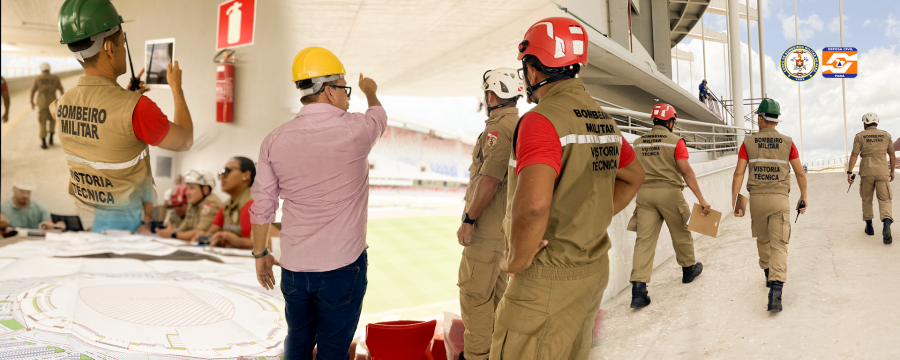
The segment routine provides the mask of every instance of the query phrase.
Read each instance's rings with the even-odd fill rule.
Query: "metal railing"
[[[849,162],[849,157],[847,156],[840,157],[828,160],[816,160],[811,162],[803,163],[808,168],[830,166],[837,165],[841,165],[845,164]]]
[[[713,93],[711,89],[707,85],[707,93],[706,104],[709,109],[721,119],[725,120],[723,106],[720,99]]]

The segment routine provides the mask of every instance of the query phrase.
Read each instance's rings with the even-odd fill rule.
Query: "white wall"
[[[635,208],[635,200],[630,205],[613,219],[608,231],[612,242],[612,247],[609,253],[610,261],[610,274],[609,283],[604,293],[603,300],[605,302],[622,291],[630,288],[630,278],[636,233],[625,230],[628,222],[632,216]],[[737,161],[735,154],[711,161],[692,164],[693,169],[698,176],[718,170],[725,169],[716,173],[698,178],[699,186],[704,196],[714,209],[723,213],[722,223],[733,219],[731,208],[731,186],[733,175],[733,166]],[[655,268],[675,255],[667,226],[663,226],[658,240],[654,262]],[[687,202],[692,207],[697,201],[690,189],[685,188],[684,195]],[[715,241],[715,239],[693,232],[694,242]],[[704,258],[702,253],[697,253],[696,261],[703,262]]]
[[[176,38],[175,57],[183,71],[183,86],[187,103],[193,119],[195,146],[188,152],[176,153],[153,147],[150,153],[154,167],[158,156],[173,156],[173,173],[183,173],[190,169],[200,169],[214,172],[222,168],[229,158],[238,155],[257,160],[261,140],[276,127],[293,118],[289,105],[300,100],[292,83],[290,68],[294,55],[304,47],[303,41],[284,31],[288,15],[278,11],[284,8],[282,0],[258,1],[256,32],[253,45],[236,48],[234,124],[216,123],[216,65],[212,60],[216,53],[215,46],[217,6],[222,0],[159,0],[151,2],[115,1],[118,11],[127,21],[123,26],[132,45],[132,54],[137,70],[143,66],[145,40],[167,38]],[[146,94],[173,120],[174,108],[171,90],[154,89]],[[156,177],[158,195],[173,185],[173,179]],[[121,76],[118,82],[124,86],[128,83],[129,76]]]

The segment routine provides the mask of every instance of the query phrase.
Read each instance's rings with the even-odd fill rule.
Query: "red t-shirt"
[[[245,204],[242,208],[240,212],[241,237],[249,238],[251,235],[250,207],[253,203],[253,199]],[[213,225],[219,226],[220,228],[224,226],[223,206],[222,208],[221,206],[213,221]]]
[[[528,113],[523,117],[519,126],[516,153],[516,176],[526,166],[534,164],[544,164],[552,167],[556,170],[558,178],[561,167],[562,148],[559,136],[551,122],[545,117],[536,113]],[[618,167],[620,169],[630,164],[636,157],[633,147],[623,138]]]
[[[740,159],[749,160],[746,149],[744,144],[742,142],[738,155]],[[792,142],[792,146],[791,151],[789,156],[789,160],[793,160],[799,158],[799,153],[795,145]]]
[[[166,116],[152,100],[145,96],[141,96],[133,111],[132,120],[132,124],[136,137],[140,140],[152,146],[158,146],[167,134],[170,128],[170,123]]]
[[[0,86],[0,92],[5,93],[9,92],[8,91],[8,89],[7,84],[5,79],[3,79],[2,82],[2,86]]]

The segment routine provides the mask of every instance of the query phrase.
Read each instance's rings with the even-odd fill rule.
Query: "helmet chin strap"
[[[508,106],[514,106],[516,102],[512,99],[494,106],[491,106],[487,108],[488,116],[490,116],[491,112],[497,109]],[[486,97],[485,101],[486,105],[488,103],[487,98],[487,92],[485,96]]]
[[[534,85],[532,85],[528,77],[528,71],[527,73],[528,66],[523,58],[522,64],[523,66],[523,79],[526,86],[527,100],[536,104],[538,103],[538,100],[533,97],[534,92],[541,87],[549,83],[564,80],[570,77],[564,73],[555,75],[544,80]]]

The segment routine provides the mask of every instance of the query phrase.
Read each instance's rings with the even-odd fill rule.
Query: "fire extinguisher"
[[[234,64],[236,60],[233,56],[235,51],[226,49],[221,51],[215,56],[214,61],[217,65],[216,108],[216,122],[232,123],[233,119],[234,111],[233,107],[234,103],[234,79],[235,69]]]

